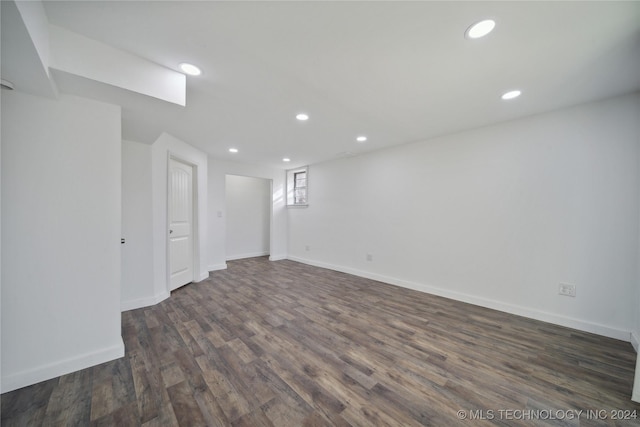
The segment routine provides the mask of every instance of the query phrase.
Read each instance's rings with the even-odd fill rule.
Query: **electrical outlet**
[[[372,254],[366,254],[366,260],[370,262],[374,259],[373,258]]]
[[[559,285],[559,292],[558,290],[559,295],[574,297],[576,296],[576,285],[573,284],[561,283]]]
[[[308,245],[305,246],[305,251],[308,251],[306,252],[310,251],[310,246]]]

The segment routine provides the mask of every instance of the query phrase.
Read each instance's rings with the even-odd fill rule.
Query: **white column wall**
[[[113,359],[125,354],[120,329],[121,136],[119,107],[66,95],[54,100],[3,90],[2,102],[2,392],[8,391]]]
[[[122,143],[122,236],[126,242],[122,247],[122,278],[121,307],[122,311],[152,305],[158,302],[155,296],[153,278],[153,235],[152,184],[151,145],[125,140]]]

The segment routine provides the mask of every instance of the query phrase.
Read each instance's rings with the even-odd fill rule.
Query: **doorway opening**
[[[226,260],[230,260],[270,255],[270,241],[272,198],[272,180],[267,179],[233,175],[226,175],[225,185],[226,209]]]

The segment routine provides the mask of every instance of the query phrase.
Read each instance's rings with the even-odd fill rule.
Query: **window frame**
[[[309,190],[309,170],[308,166],[299,168],[286,170],[286,207],[308,207],[309,195],[308,188]],[[304,203],[296,203],[296,190],[304,190]],[[306,174],[304,178],[305,182],[304,186],[299,186],[297,176],[302,173]]]

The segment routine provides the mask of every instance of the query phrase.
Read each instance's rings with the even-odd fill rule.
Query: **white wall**
[[[64,95],[57,101],[3,90],[2,98],[2,391],[4,392],[123,356],[124,348],[120,333],[120,283],[121,181],[120,158],[121,150],[120,107]]]
[[[44,7],[41,1],[1,1],[0,6],[2,20],[1,25],[2,50],[1,70],[2,78],[10,81],[18,90],[35,95],[53,98],[57,97],[57,88],[54,82],[50,79],[49,68],[50,63],[48,29],[48,24]]]
[[[226,175],[226,241],[227,249],[226,256],[227,260],[269,255],[269,245],[271,198],[271,181],[266,179],[231,175]]]
[[[22,19],[30,34],[36,51],[42,63],[44,71],[49,74],[48,67],[50,63],[49,58],[50,57],[49,46],[48,21],[44,7],[42,3],[38,1],[24,2],[26,1],[16,1],[15,5],[19,11]]]
[[[511,312],[627,340],[636,324],[638,276],[639,199],[638,144],[640,137],[640,98],[638,94],[581,106],[364,155],[310,166],[309,208],[289,210],[289,253],[291,258]],[[578,285],[575,299],[558,295],[560,281]],[[366,261],[366,254],[372,254],[372,261]]]
[[[121,307],[122,311],[152,305],[158,302],[155,297],[153,279],[153,235],[151,146],[146,144],[123,140],[122,145],[122,236],[127,241],[122,247],[122,262]]]
[[[198,253],[194,253],[197,265],[194,272],[196,282],[204,280],[208,277],[207,263],[208,259],[208,221],[207,217],[208,205],[208,183],[207,178],[208,172],[207,155],[201,151],[182,141],[164,132],[152,146],[152,200],[153,230],[154,300],[159,301],[169,296],[168,277],[168,254],[167,181],[168,161],[170,155],[195,166],[197,179],[195,202],[197,206],[194,227],[198,229],[194,236],[195,244]]]
[[[209,156],[209,262],[208,267],[210,271],[226,268],[226,253],[227,249],[226,240],[227,215],[226,198],[226,175],[236,175],[268,179],[272,181],[271,206],[270,245],[270,260],[279,260],[287,257],[287,219],[284,196],[285,186],[285,174],[284,170],[223,160]]]

